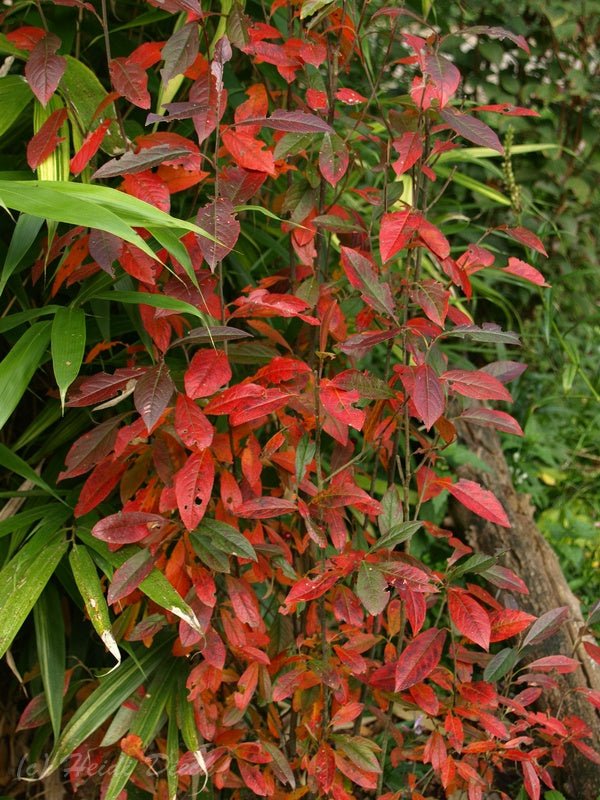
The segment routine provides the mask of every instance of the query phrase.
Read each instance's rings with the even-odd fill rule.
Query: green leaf
[[[505,648],[500,651],[490,660],[485,668],[483,675],[485,681],[496,682],[507,674],[517,662],[519,657],[518,650],[511,648]]]
[[[305,473],[308,466],[314,458],[316,450],[316,444],[309,438],[308,434],[304,434],[297,446],[295,457],[295,471],[297,483],[301,483],[304,478]]]
[[[0,465],[12,472],[24,478],[39,488],[56,498],[59,502],[64,503],[64,500],[57,494],[55,490],[46,483],[35,470],[30,467],[29,464],[4,445],[0,443]],[[0,531],[2,524],[0,521]]]
[[[370,548],[371,552],[384,548],[392,549],[397,544],[409,539],[421,528],[423,523],[420,521],[412,521],[396,524]]]
[[[4,655],[30,612],[66,550],[67,546],[62,530],[57,530],[49,537],[47,530],[42,529],[28,541],[4,567],[0,573],[0,618],[3,622],[0,626],[0,658]]]
[[[54,373],[60,393],[61,406],[64,414],[64,407],[67,390],[78,375],[83,359],[86,340],[86,325],[84,311],[80,308],[67,308],[59,307],[53,321],[51,335],[51,349]]]
[[[158,667],[172,660],[168,653],[171,645],[171,641],[165,641],[144,652],[137,658],[131,658],[126,661],[116,670],[100,679],[99,685],[82,703],[66,725],[48,760],[41,778],[54,772],[71,753],[84,741],[103,725],[110,715],[118,709]]]
[[[17,406],[26,389],[46,350],[50,337],[50,322],[36,322],[20,338],[0,364],[0,428],[2,428]]]
[[[69,555],[69,559],[76,585],[82,597],[91,622],[106,648],[115,658],[118,666],[121,662],[121,654],[111,629],[109,612],[95,564],[89,552],[85,546],[74,545]]]
[[[500,205],[507,206],[511,206],[511,200],[506,196],[497,190],[475,179],[468,175],[458,172],[453,172],[448,168],[442,166],[436,165],[435,170],[436,174],[445,179],[449,178],[454,182]]]
[[[48,316],[53,315],[60,306],[54,305],[48,305],[41,308],[35,308],[20,312],[9,315],[0,320],[0,333],[13,329],[19,326],[43,316]]]
[[[55,741],[59,738],[62,717],[63,697],[65,674],[65,631],[60,598],[56,589],[52,584],[48,584],[40,596],[33,609],[36,637],[37,651],[42,681]]]
[[[151,294],[142,292],[111,290],[113,291],[100,291],[94,296],[98,299],[110,300],[129,304],[138,305],[142,304],[149,305],[154,307],[167,309],[177,313],[191,314],[203,320],[206,320],[206,315],[194,306],[184,301],[182,301],[170,296],[158,294]]]
[[[227,554],[248,559],[254,561],[258,560],[254,548],[246,538],[236,529],[232,526],[228,524],[215,519],[205,519],[201,521],[200,525],[195,532],[191,534],[192,543],[197,538],[204,540],[205,545],[214,547]]]
[[[453,579],[467,573],[479,573],[488,569],[496,563],[497,563],[497,558],[476,553],[471,556],[465,561],[453,567],[452,572]]]
[[[387,582],[381,571],[377,569],[375,565],[363,561],[360,566],[356,586],[356,593],[370,615],[375,616],[382,612],[386,606],[389,599],[389,595],[387,589]]]
[[[17,268],[33,244],[40,230],[44,220],[39,217],[31,216],[27,214],[21,214],[18,219],[10,242],[0,277],[0,295],[1,295],[9,278]],[[2,115],[0,110],[0,128],[1,126]]]
[[[56,508],[56,504],[44,504],[11,516],[9,518],[0,520],[0,537],[6,536],[16,531],[24,530],[28,530],[31,525],[38,520],[45,517],[46,514]]]
[[[394,485],[390,485],[383,496],[381,502],[381,514],[378,515],[378,526],[382,535],[388,534],[391,529],[403,522],[403,505],[398,486]]]
[[[164,712],[166,706],[173,696],[179,663],[174,659],[170,659],[165,669],[160,671],[154,678],[151,683],[130,728],[130,733],[141,737],[143,749],[150,744],[156,735],[161,725]],[[104,796],[104,800],[116,800],[127,784],[138,762],[135,758],[122,752],[116,762],[110,783]]]

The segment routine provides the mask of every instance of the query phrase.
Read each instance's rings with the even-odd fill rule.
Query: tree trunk
[[[576,646],[579,631],[584,623],[579,602],[570,589],[564,577],[557,556],[536,526],[533,518],[534,512],[527,495],[518,495],[513,486],[511,476],[496,432],[483,427],[460,424],[459,436],[474,453],[491,468],[489,472],[476,474],[471,467],[461,467],[459,471],[463,477],[476,480],[494,493],[502,503],[513,526],[509,530],[483,520],[457,504],[453,508],[453,515],[463,529],[468,543],[477,551],[492,555],[501,550],[500,563],[514,571],[529,587],[529,596],[519,595],[519,604],[527,611],[538,616],[556,607],[568,606],[571,618],[558,632],[539,647],[536,658],[554,653],[578,657],[582,665],[576,672],[559,677],[560,687],[547,697],[550,707],[556,710],[560,703],[563,715],[572,714],[582,719],[595,733],[592,745],[598,751],[600,744],[600,716],[583,695],[572,690],[580,686],[600,691],[600,666],[590,659],[581,642]],[[573,747],[569,747],[564,770],[560,778],[563,792],[571,800],[595,800],[600,794],[600,769]]]

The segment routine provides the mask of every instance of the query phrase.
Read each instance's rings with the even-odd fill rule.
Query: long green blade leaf
[[[26,214],[21,214],[18,219],[10,242],[0,277],[0,295],[1,295],[9,278],[17,268],[34,242],[43,224],[43,218],[33,216]],[[2,116],[0,113],[0,120]]]
[[[28,480],[34,485],[51,495],[61,502],[64,502],[54,489],[47,484],[29,465],[26,461],[19,457],[14,452],[4,445],[0,443],[0,465],[6,469]]]
[[[67,308],[59,307],[54,317],[51,334],[51,349],[54,373],[60,393],[61,406],[64,414],[64,407],[67,390],[78,375],[83,360],[86,338],[86,325],[84,311],[80,308]]]
[[[37,651],[42,681],[55,741],[59,738],[61,725],[65,672],[65,649],[64,626],[60,598],[56,589],[52,584],[48,584],[40,596],[33,609],[36,637]]]
[[[0,626],[0,658],[4,655],[30,612],[66,550],[67,544],[62,531],[58,530],[49,538],[46,530],[40,530],[5,566],[0,573],[0,618],[3,622]]]
[[[31,326],[22,336],[0,364],[0,428],[2,428],[16,407],[25,392],[34,373],[38,366],[47,347],[50,337],[50,322],[38,322]]]

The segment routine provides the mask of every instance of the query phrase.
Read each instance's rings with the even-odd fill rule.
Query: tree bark
[[[497,433],[487,428],[461,423],[458,431],[460,439],[491,469],[484,473],[474,471],[472,467],[461,467],[459,471],[463,477],[478,481],[495,494],[504,506],[513,527],[506,529],[483,520],[456,503],[451,512],[462,528],[469,544],[477,551],[492,555],[502,551],[499,563],[513,570],[527,584],[529,595],[518,595],[519,605],[529,612],[538,616],[556,607],[567,606],[571,617],[555,635],[540,645],[535,657],[556,654],[578,657],[582,667],[572,674],[559,676],[559,688],[545,697],[549,707],[555,711],[560,704],[562,715],[574,715],[582,719],[593,731],[594,737],[590,744],[598,751],[600,747],[600,715],[582,694],[573,690],[581,686],[600,691],[600,666],[590,659],[578,637],[584,622],[579,602],[568,586],[556,555],[535,524],[534,511],[528,496],[516,493]],[[600,794],[600,769],[574,748],[569,746],[564,769],[558,779],[563,782],[561,788],[566,797],[573,800],[595,800]]]

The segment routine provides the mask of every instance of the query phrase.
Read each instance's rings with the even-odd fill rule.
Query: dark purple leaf
[[[463,113],[451,108],[446,108],[439,112],[441,117],[450,128],[467,140],[474,143],[497,151],[503,155],[504,149],[495,132],[487,125],[480,120],[468,114]]]
[[[119,368],[112,375],[103,372],[79,381],[71,387],[67,407],[83,407],[93,405],[115,397],[121,390],[126,390],[130,381],[134,381],[142,375],[144,370],[139,368]]]
[[[230,200],[223,198],[219,198],[205,206],[198,212],[196,224],[212,236],[217,241],[213,241],[205,237],[197,236],[196,239],[199,247],[205,259],[213,272],[218,264],[234,248],[240,233],[240,223],[235,215],[234,208]]]
[[[162,84],[166,85],[172,78],[185,72],[193,63],[198,53],[199,45],[198,24],[193,22],[185,25],[174,33],[167,41],[162,50],[162,57],[165,63],[161,71]]]
[[[150,573],[153,568],[153,560],[149,550],[144,549],[138,551],[116,570],[111,581],[107,596],[108,603],[112,604],[131,594]]]
[[[34,47],[25,66],[25,75],[32,91],[44,107],[54,93],[66,68],[66,59],[62,56],[57,56],[56,52],[62,42],[55,34],[48,32]]]
[[[245,119],[237,124],[237,126],[250,125],[258,125],[276,130],[295,133],[334,133],[332,127],[325,121],[319,117],[302,111],[291,111],[277,110],[269,117],[258,117]]]
[[[564,606],[553,609],[540,616],[533,624],[529,630],[523,641],[523,646],[540,644],[558,631],[570,616],[568,607]]]
[[[503,39],[507,38],[514,43],[520,48],[529,54],[530,50],[528,43],[523,36],[514,33],[501,27],[493,26],[474,26],[464,30],[463,33],[471,33],[488,35],[492,38]]]
[[[134,403],[145,424],[148,431],[152,429],[166,408],[173,394],[174,386],[166,363],[162,362],[154,367],[149,369],[138,379],[134,392]]]
[[[125,174],[135,174],[158,166],[166,161],[172,161],[180,157],[189,158],[190,154],[189,149],[163,144],[141,150],[137,153],[128,152],[119,158],[111,159],[96,171],[92,177],[96,179],[113,177]]]
[[[105,272],[114,277],[113,263],[120,258],[123,248],[123,240],[115,235],[105,231],[97,229],[91,229],[88,242],[90,255]]]

